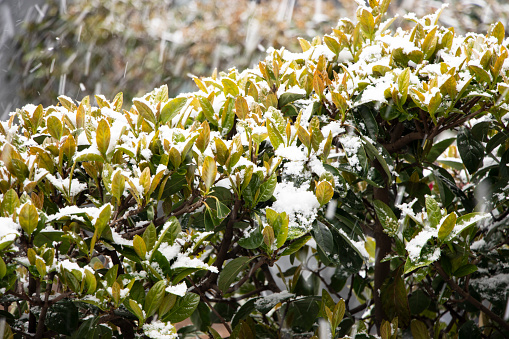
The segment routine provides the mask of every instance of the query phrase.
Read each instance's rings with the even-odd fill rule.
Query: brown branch
[[[507,331],[509,331],[509,323],[505,322],[503,319],[481,303],[458,285],[449,277],[443,269],[439,262],[435,262],[434,265],[438,273],[451,288],[463,297],[470,303],[478,309],[486,314],[490,318],[500,325],[503,328]]]
[[[46,315],[49,308],[51,304],[49,300],[53,284],[52,283],[54,277],[56,273],[57,272],[52,272],[49,277],[48,281],[46,285],[46,289],[44,299],[44,303],[41,309],[37,326],[36,331],[35,338],[38,339],[42,338],[44,334],[45,320]]]
[[[386,144],[382,144],[386,149],[389,153],[392,153],[400,151],[403,147],[407,146],[410,142],[424,138],[426,136],[421,132],[412,132],[408,134],[391,143]]]

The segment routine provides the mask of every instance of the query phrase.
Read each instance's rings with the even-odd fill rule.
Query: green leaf
[[[430,337],[427,327],[424,323],[416,319],[413,319],[411,323],[411,331],[413,338],[418,339],[429,339]]]
[[[284,143],[284,141],[281,135],[278,130],[271,121],[267,119],[266,123],[269,139],[271,143],[276,151],[279,146],[279,145]]]
[[[106,282],[108,287],[111,287],[116,280],[117,279],[118,271],[118,264],[117,264],[113,266],[106,272],[106,273],[103,278]]]
[[[156,122],[156,119],[154,113],[150,107],[144,102],[141,101],[137,99],[133,100],[134,105],[140,114],[143,119],[153,124],[157,123]]]
[[[30,236],[36,228],[39,220],[39,216],[36,207],[30,203],[25,203],[21,209],[19,216],[19,222],[22,229]]]
[[[259,194],[257,202],[264,202],[270,199],[272,196],[277,184],[277,176],[275,172],[271,177],[270,177],[261,185],[260,186],[260,194]]]
[[[412,293],[408,299],[411,312],[413,315],[417,315],[425,311],[429,306],[431,304],[431,300],[426,293],[422,290],[417,290],[413,292]]]
[[[98,126],[96,132],[96,140],[98,149],[104,157],[106,157],[110,142],[111,134],[109,125],[106,120],[103,119],[99,121]]]
[[[92,294],[96,291],[97,285],[97,281],[95,276],[92,272],[88,270],[84,270],[85,272],[85,282],[88,287],[87,290],[87,294]]]
[[[176,217],[172,216],[163,226],[163,232],[159,236],[158,240],[157,240],[151,253],[151,257],[149,258],[149,262],[152,262],[153,257],[156,252],[163,241],[168,241],[169,236],[169,244],[172,245],[177,236],[181,231],[181,225]]]
[[[279,294],[275,294],[264,297],[259,298],[255,304],[255,309],[263,314],[267,313],[277,305],[277,304],[282,303],[296,296],[292,293],[281,293]]]
[[[141,326],[142,326],[145,320],[142,309],[141,308],[139,304],[135,300],[131,299],[129,299],[129,305],[134,315],[139,319],[140,325]]]
[[[157,239],[157,234],[156,229],[153,223],[151,223],[145,230],[142,237],[146,246],[147,251],[151,251],[153,249]]]
[[[295,93],[290,92],[286,92],[282,94],[281,94],[278,100],[278,107],[283,107],[297,100],[301,99],[305,97],[305,94]]]
[[[214,116],[214,110],[210,102],[207,98],[200,96],[199,95],[198,99],[203,112],[203,113],[209,122],[215,126],[218,126],[218,123]]]
[[[165,280],[162,280],[155,283],[149,291],[146,296],[143,309],[144,307],[146,318],[152,316],[162,303],[165,292],[166,284]]]
[[[77,308],[72,301],[68,300],[62,300],[51,306],[48,309],[45,320],[45,325],[50,329],[62,335],[70,336],[78,327],[79,323],[79,312]]]
[[[327,181],[322,181],[317,185],[316,190],[316,197],[321,206],[325,205],[327,203],[332,199],[334,192],[334,190],[331,184]]]
[[[174,118],[180,112],[187,102],[187,98],[185,97],[178,97],[180,98],[175,98],[166,103],[161,110],[160,119],[161,123],[166,124],[166,123]]]
[[[438,225],[442,217],[441,211],[437,201],[430,196],[426,196],[425,201],[428,219],[432,228],[436,228]]]
[[[254,249],[260,247],[263,242],[263,236],[258,227],[254,227],[256,228],[250,232],[248,237],[241,238],[238,242],[239,245],[244,248],[249,249]]]
[[[455,138],[448,138],[450,139],[445,139],[439,142],[434,144],[429,152],[426,156],[427,161],[432,163],[437,160],[438,157],[451,145],[452,145],[455,140]]]
[[[297,252],[299,250],[311,239],[311,236],[307,235],[299,238],[290,243],[288,247],[279,255],[282,257],[287,256]]]
[[[312,227],[311,233],[317,244],[326,256],[330,259],[334,259],[334,255],[336,252],[334,241],[331,231],[324,224],[320,222],[315,222]]]
[[[35,265],[38,272],[41,277],[44,277],[46,274],[47,270],[45,262],[39,258],[36,258]]]
[[[56,117],[54,116],[50,116],[47,120],[47,127],[48,131],[51,136],[59,141],[60,141],[61,137],[62,137],[63,129],[62,121]]]
[[[456,222],[456,226],[454,230],[455,231],[450,233],[452,234],[449,234],[449,239],[446,240],[451,240],[455,237],[460,234],[465,230],[476,225],[477,225],[477,223],[485,219],[489,216],[489,214],[478,212],[473,212],[459,217]]]
[[[216,200],[216,204],[217,218],[218,218],[222,220],[227,217],[230,212],[230,209],[224,204],[218,200]]]
[[[376,148],[372,143],[374,141],[370,141],[361,135],[360,136],[363,141],[364,148],[368,154],[372,157],[376,158],[384,170],[387,176],[389,186],[392,182],[392,174],[389,165],[392,167],[393,164],[391,156],[386,152],[384,147],[376,143]]]
[[[260,299],[255,297],[251,299],[246,302],[239,308],[235,314],[232,319],[232,327],[235,328],[242,320],[247,318],[255,309],[255,305],[256,301]]]
[[[143,239],[143,238],[136,234],[133,240],[133,246],[136,253],[141,259],[145,259],[147,250],[146,245]]]
[[[229,78],[223,78],[221,81],[222,84],[224,89],[225,95],[230,94],[234,97],[238,96],[239,94],[239,90],[237,85],[234,81]]]
[[[477,271],[478,269],[478,267],[476,265],[472,264],[467,264],[458,268],[453,274],[454,276],[460,278],[471,274]]]
[[[120,200],[124,192],[125,188],[125,178],[121,173],[121,171],[116,171],[112,179],[111,188],[111,192],[113,197],[117,198],[117,203],[120,204]]]
[[[111,214],[111,206],[110,204],[106,204],[101,211],[98,217],[94,226],[97,233],[97,238],[99,238],[107,227],[110,220]]]
[[[470,130],[463,127],[459,132],[457,136],[457,142],[458,150],[466,168],[471,175],[479,168],[483,161],[484,155],[484,147],[479,141],[475,140]]]
[[[484,338],[480,329],[473,320],[467,320],[459,329],[458,334],[458,338],[465,339],[479,339]]]
[[[3,259],[0,256],[0,280],[4,278],[7,272],[7,267]]]
[[[445,219],[441,225],[438,232],[438,238],[439,240],[443,240],[451,233],[454,228],[456,224],[457,217],[455,212],[451,212]]]
[[[409,305],[407,297],[407,291],[402,277],[397,275],[392,281],[387,281],[382,287],[380,293],[383,306],[387,316],[391,319],[397,317],[403,326],[408,326],[411,317]]]
[[[491,78],[488,72],[486,71],[482,68],[478,66],[474,65],[469,65],[468,68],[472,74],[476,76],[477,80],[480,82],[484,82],[490,84],[491,84]]]
[[[11,216],[15,213],[16,207],[17,209],[20,205],[20,201],[17,194],[15,190],[11,188],[5,193],[2,201],[1,208],[2,209],[5,216]]]
[[[405,103],[408,95],[408,89],[410,82],[410,68],[407,67],[398,77],[398,90],[401,97],[399,102],[402,107]]]
[[[217,161],[219,165],[225,165],[230,155],[227,147],[223,140],[219,138],[214,138],[215,150],[214,152],[217,158]]]
[[[338,55],[341,50],[340,44],[339,43],[335,38],[328,36],[324,36],[324,41],[328,48],[336,55]]]
[[[169,321],[173,323],[177,323],[186,319],[190,317],[197,307],[200,301],[200,297],[196,294],[192,293],[188,293],[183,297],[179,298],[171,310],[167,315],[163,317],[163,321]]]
[[[202,173],[201,177],[203,182],[205,186],[205,194],[208,194],[212,185],[213,185],[216,177],[217,171],[217,167],[214,158],[210,157],[211,156],[206,156],[203,163],[202,169]]]
[[[175,304],[177,300],[177,295],[170,293],[164,297],[162,302],[158,310],[158,313],[160,317],[162,317],[168,313],[173,307]]]
[[[228,290],[230,286],[237,278],[239,274],[247,265],[252,259],[248,257],[239,257],[234,259],[227,263],[221,271],[218,278],[218,286],[220,290],[224,293]]]
[[[398,220],[391,208],[381,201],[376,199],[373,203],[378,219],[383,227],[385,232],[392,236],[396,235],[399,227]]]

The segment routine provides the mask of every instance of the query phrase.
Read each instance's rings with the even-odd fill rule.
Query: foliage
[[[110,100],[97,95],[95,107],[88,96],[78,103],[62,95],[57,106],[26,105],[0,126],[2,149],[1,160],[0,299],[9,330],[17,336],[132,337],[138,334],[154,338],[177,338],[177,323],[190,317],[194,325],[178,329],[180,337],[206,332],[218,338],[211,324],[221,322],[234,338],[264,338],[321,336],[369,338],[376,332],[384,339],[407,335],[420,338],[452,336],[501,337],[509,335],[509,324],[503,319],[508,295],[509,141],[508,120],[509,81],[508,42],[501,23],[494,24],[487,35],[456,36],[454,29],[436,25],[440,12],[420,18],[409,16],[412,28],[388,31],[393,19],[383,19],[389,0],[357,8],[357,23],[343,18],[330,34],[310,40],[299,39],[303,53],[271,49],[258,67],[195,80],[199,90],[170,98],[166,85],[134,100],[129,110],[124,109],[122,93]]]

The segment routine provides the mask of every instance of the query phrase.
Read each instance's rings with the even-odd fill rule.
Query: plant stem
[[[463,297],[470,303],[483,312],[490,318],[499,324],[503,328],[507,331],[509,331],[509,323],[505,322],[503,319],[481,303],[458,285],[449,277],[443,269],[439,262],[435,262],[434,265],[436,270],[439,274],[451,288]]]

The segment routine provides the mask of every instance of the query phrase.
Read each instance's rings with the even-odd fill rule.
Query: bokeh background
[[[133,98],[167,83],[171,95],[195,90],[192,76],[210,76],[215,69],[226,70],[234,66],[241,69],[254,65],[262,58],[266,49],[272,47],[300,51],[297,36],[309,39],[330,32],[341,17],[354,18],[358,0],[197,0],[0,0],[0,115],[3,120],[12,111],[28,103],[48,105],[55,103],[58,95],[63,94],[78,100],[87,95],[103,94],[109,99],[122,90],[127,103]],[[509,2],[505,0],[452,0],[441,16],[441,24],[454,27],[460,34],[470,31],[485,33],[491,23],[501,19],[508,29]],[[389,10],[393,14],[415,13],[419,16],[433,12],[443,5],[443,1],[393,0]]]

